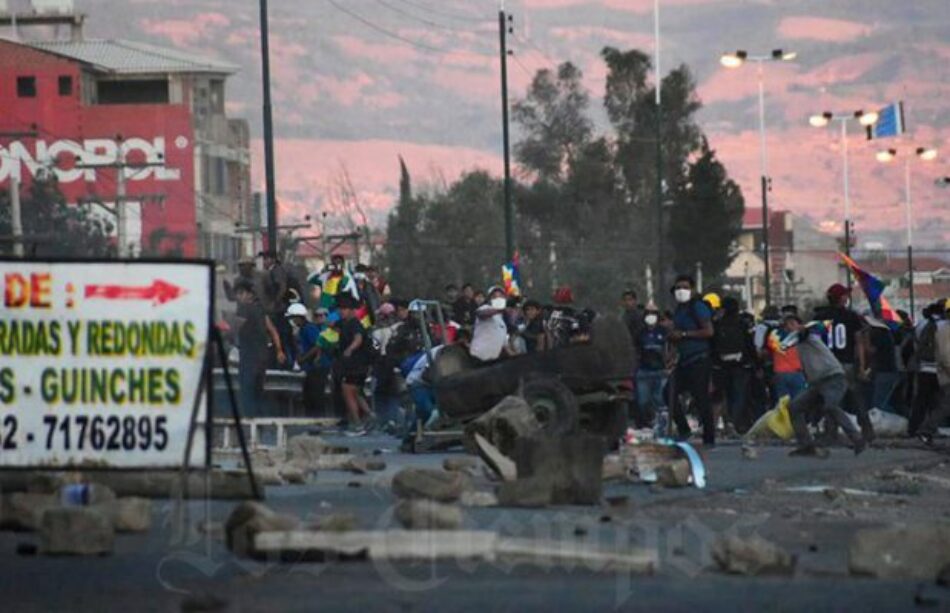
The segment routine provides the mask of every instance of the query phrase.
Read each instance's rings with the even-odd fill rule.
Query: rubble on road
[[[950,564],[950,524],[944,521],[925,524],[861,530],[854,535],[849,548],[849,571],[855,575],[867,575],[882,579],[906,579],[935,580],[944,567]]]
[[[387,466],[386,462],[372,457],[360,456],[352,456],[344,465],[344,469],[357,474],[365,474],[372,471],[385,471]]]
[[[316,530],[328,532],[348,532],[356,529],[358,525],[358,519],[353,513],[334,513],[317,517],[316,519],[310,521],[310,528]]]
[[[148,532],[151,527],[152,519],[152,507],[150,499],[135,497],[127,497],[101,502],[90,507],[102,512],[111,521],[115,531],[120,533],[131,532]]]
[[[510,457],[514,452],[517,440],[537,436],[541,431],[541,425],[531,407],[523,398],[516,396],[508,396],[501,400],[496,406],[466,425],[463,442],[469,453],[478,453],[475,436],[480,435],[499,450],[501,454]]]
[[[603,459],[601,474],[604,480],[624,480],[636,483],[651,483],[666,487],[685,487],[690,485],[700,488],[705,487],[705,467],[702,459],[696,451],[686,443],[667,444],[644,441],[622,446],[618,453],[609,455]]]
[[[464,472],[473,473],[479,464],[476,458],[468,456],[454,456],[443,459],[443,469],[452,472]]]
[[[486,491],[464,491],[458,502],[464,507],[492,507],[500,505],[498,497],[495,493]]]
[[[39,531],[41,552],[48,555],[98,555],[112,553],[114,545],[115,533],[111,519],[100,510],[93,507],[60,507],[45,511],[42,515],[42,520]]]
[[[488,467],[500,478],[504,481],[514,481],[517,477],[517,469],[515,463],[487,440],[481,434],[475,433],[473,437],[477,450],[478,454]]]
[[[743,459],[748,460],[754,460],[758,459],[758,452],[756,448],[750,445],[743,445],[741,448],[741,452]]]
[[[240,504],[233,509],[225,524],[226,541],[228,549],[237,555],[255,558],[261,557],[261,552],[255,549],[255,537],[262,532],[289,531],[297,529],[300,523],[296,517],[277,513],[262,503],[248,501]]]
[[[751,576],[770,575],[790,575],[794,573],[797,559],[776,545],[756,535],[749,537],[729,536],[720,537],[714,544],[711,551],[712,557],[719,569],[727,573]]]
[[[411,530],[456,530],[461,527],[463,519],[461,509],[455,505],[448,505],[430,500],[412,499],[408,500],[400,500],[395,506],[394,515],[397,520],[404,527]]]
[[[521,439],[516,444],[514,454],[518,478],[507,490],[516,490],[519,484],[528,486],[538,491],[546,487],[550,490],[550,501],[554,504],[568,504],[591,505],[599,504],[602,492],[602,480],[603,460],[606,450],[604,439],[598,436],[583,434],[573,434],[568,436],[558,437],[541,436]],[[503,506],[507,497],[499,492],[499,500]]]
[[[421,468],[406,468],[397,473],[394,477],[392,483],[392,491],[399,498],[434,500],[440,502],[453,502],[458,500],[465,491],[470,490],[472,485],[470,477],[463,473]]]
[[[656,483],[661,486],[667,488],[675,488],[688,487],[691,483],[691,468],[688,460],[684,459],[678,459],[662,465],[655,468]]]
[[[18,492],[0,497],[0,529],[20,531],[37,531],[40,527],[43,515],[46,510],[57,508],[61,506],[59,495],[53,494]]]

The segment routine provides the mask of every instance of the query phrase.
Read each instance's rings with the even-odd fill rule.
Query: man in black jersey
[[[829,287],[826,294],[828,302],[828,306],[816,308],[815,319],[824,323],[827,331],[826,338],[829,347],[844,369],[848,383],[848,390],[843,400],[843,407],[856,415],[865,441],[870,442],[874,436],[873,428],[869,420],[868,411],[860,383],[868,378],[868,339],[865,329],[867,325],[864,319],[849,307],[851,291],[841,284],[836,283]],[[826,421],[826,428],[831,427],[825,434],[833,439],[837,431],[837,426]]]

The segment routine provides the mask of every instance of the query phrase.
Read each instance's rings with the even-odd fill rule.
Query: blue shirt
[[[298,359],[317,346],[321,331],[320,327],[311,322],[306,322],[298,332],[297,343],[298,354],[294,357]],[[300,365],[303,371],[308,372],[315,370],[323,360],[323,355],[317,360],[312,360]]]
[[[700,330],[711,321],[712,312],[703,300],[696,299],[687,303],[678,305],[673,316],[675,330],[683,332]],[[677,350],[681,364],[708,354],[710,350],[710,339],[689,338],[680,340],[677,344]]]
[[[639,336],[637,344],[640,351],[640,369],[647,371],[659,371],[665,369],[665,362],[667,339],[668,333],[665,329],[657,325],[652,327],[644,327]]]

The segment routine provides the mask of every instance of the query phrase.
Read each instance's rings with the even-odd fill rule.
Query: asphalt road
[[[738,446],[724,445],[707,454],[710,486],[706,489],[656,490],[645,485],[617,484],[605,489],[613,504],[600,507],[563,507],[538,510],[487,508],[465,509],[465,527],[497,530],[501,534],[535,538],[572,539],[618,551],[634,546],[656,548],[662,561],[658,574],[651,577],[599,572],[581,567],[551,570],[524,565],[449,562],[406,564],[347,562],[285,564],[239,560],[227,552],[220,541],[193,530],[209,511],[214,521],[224,521],[234,502],[190,502],[188,507],[191,530],[185,538],[175,538],[171,501],[155,501],[152,532],[142,535],[119,535],[114,555],[97,558],[55,558],[17,554],[18,545],[36,542],[33,534],[0,532],[0,605],[4,611],[115,610],[179,611],[185,601],[208,608],[217,602],[229,611],[336,610],[509,610],[604,610],[648,608],[658,610],[736,609],[743,610],[900,610],[912,607],[918,594],[950,611],[950,590],[908,582],[887,582],[852,578],[841,568],[849,534],[857,526],[869,524],[867,518],[822,522],[762,506],[771,494],[791,485],[832,483],[892,467],[933,465],[946,457],[921,449],[873,449],[856,458],[842,448],[827,460],[787,458],[788,447],[762,447],[758,461],[743,460]],[[379,449],[388,466],[385,472],[360,476],[334,471],[321,472],[310,485],[267,488],[268,505],[305,518],[337,512],[355,513],[362,528],[392,528],[389,482],[395,472],[406,465],[439,467],[448,453],[411,456],[394,452],[396,441],[382,437],[334,441],[368,452]],[[708,570],[708,547],[717,535],[730,530],[763,531],[801,556],[798,574],[792,579],[731,577]],[[819,503],[799,496],[805,506]]]

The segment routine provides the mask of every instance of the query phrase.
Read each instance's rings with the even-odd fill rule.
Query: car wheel
[[[542,428],[546,433],[558,435],[576,431],[579,420],[579,405],[572,391],[556,378],[535,378],[525,382],[522,394],[526,401],[532,409]]]

